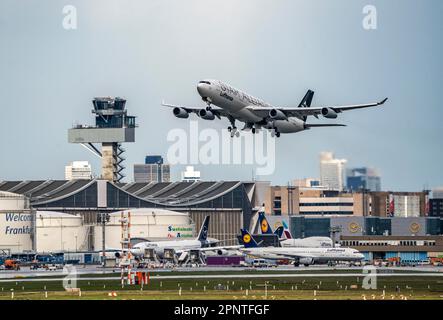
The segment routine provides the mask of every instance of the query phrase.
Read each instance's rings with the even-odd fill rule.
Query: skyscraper
[[[333,152],[320,152],[320,179],[321,185],[331,190],[335,190],[342,191],[344,188],[344,180],[345,166],[348,160],[344,159],[335,159]]]
[[[358,191],[364,189],[372,191],[381,191],[381,178],[377,170],[373,168],[362,167],[360,168],[354,168],[347,170],[347,177],[346,179],[347,189],[351,191]]]
[[[134,181],[137,182],[144,182],[142,183],[151,182],[170,182],[170,164],[164,164],[163,156],[156,155],[152,156],[145,156],[145,164],[134,164]]]

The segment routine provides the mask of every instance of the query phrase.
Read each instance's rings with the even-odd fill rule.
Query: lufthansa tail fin
[[[197,240],[202,241],[206,241],[208,232],[210,216],[206,216],[204,220],[198,235]]]
[[[249,232],[245,229],[241,229],[241,231],[242,241],[245,248],[251,248],[258,247],[258,243],[257,243]]]
[[[273,232],[265,216],[265,214],[262,210],[260,213],[259,211],[259,215],[258,219],[261,233],[264,234],[272,234]]]

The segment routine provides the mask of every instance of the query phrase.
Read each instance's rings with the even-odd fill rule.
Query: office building
[[[321,185],[331,190],[343,191],[344,187],[344,182],[345,166],[348,160],[344,159],[335,159],[333,152],[322,152],[320,155],[320,179]]]
[[[92,171],[91,166],[88,161],[73,161],[73,162],[66,166],[65,167],[65,180],[88,180],[92,179]]]
[[[145,164],[134,164],[134,181],[142,183],[153,182],[170,182],[170,165],[164,163],[162,156],[154,155],[156,156],[145,156]]]
[[[363,253],[367,262],[379,259],[395,261],[414,264],[442,256],[443,248],[443,219],[426,217],[411,218],[367,217],[341,216],[330,217],[304,216],[270,216],[267,221],[274,230],[284,224],[289,226],[293,238],[302,238],[314,236],[330,237],[342,246],[354,248]]]
[[[429,200],[429,215],[432,217],[443,217],[443,188],[433,189],[433,198]]]
[[[416,192],[375,192],[363,191],[350,193],[317,188],[282,186],[267,186],[268,190],[265,194],[265,212],[270,215],[309,215],[313,216],[338,215],[343,216],[347,215],[358,216],[393,217],[420,217],[427,216],[428,207],[427,203],[428,191]]]
[[[347,189],[352,192],[357,191],[364,189],[371,191],[381,191],[381,178],[376,169],[364,167],[359,168],[354,168],[347,170],[346,181]]]
[[[434,189],[432,192],[432,198],[435,199],[443,199],[443,187],[441,187]]]
[[[297,179],[293,181],[294,186],[297,187],[307,187],[318,188],[322,188],[320,180],[315,178],[306,178],[302,179]]]
[[[200,171],[195,171],[193,166],[187,166],[185,171],[182,172],[181,177],[181,181],[184,182],[196,182],[201,180],[201,176]]]

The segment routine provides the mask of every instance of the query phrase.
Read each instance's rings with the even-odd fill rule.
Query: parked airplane
[[[219,80],[203,80],[198,83],[197,88],[198,93],[207,104],[207,108],[195,107],[191,107],[162,103],[165,106],[173,108],[173,114],[179,118],[188,118],[190,113],[195,113],[201,118],[205,120],[213,120],[217,118],[225,117],[229,120],[231,125],[227,128],[231,133],[231,137],[240,135],[235,123],[236,119],[245,124],[243,130],[250,130],[254,133],[261,128],[272,130],[271,135],[279,137],[281,133],[293,133],[317,127],[327,127],[346,126],[342,124],[310,124],[306,123],[307,117],[312,116],[318,118],[319,114],[328,119],[333,119],[337,118],[339,113],[350,110],[378,106],[384,104],[387,98],[379,102],[374,103],[343,106],[335,106],[311,107],[314,91],[308,90],[298,107],[277,107],[265,102],[231,86]],[[212,105],[219,107],[214,109]]]
[[[295,247],[259,247],[257,243],[247,230],[241,229],[244,248],[238,249],[242,252],[253,257],[272,260],[288,259],[293,261],[295,267],[302,263],[306,266],[314,264],[330,264],[341,261],[354,262],[360,261],[365,257],[358,250],[350,248],[321,248],[317,247],[313,248]]]
[[[283,247],[333,247],[333,242],[331,238],[327,237],[321,237],[317,236],[304,238],[300,239],[293,239],[287,226],[283,220],[283,225],[278,228],[283,231],[287,239],[280,239],[280,245]],[[260,211],[258,220],[262,234],[273,233],[270,225],[266,218],[265,213],[262,211]],[[281,238],[283,233],[281,231],[278,236]]]
[[[195,239],[156,241],[146,241],[135,244],[131,249],[131,253],[136,257],[145,255],[145,249],[154,249],[154,251],[159,257],[163,257],[164,251],[167,249],[173,249],[177,255],[179,255],[192,250],[198,250],[202,252],[209,251],[219,252],[238,248],[242,246],[213,246],[221,241],[214,239],[208,239],[207,234],[208,234],[209,222],[210,216],[206,216],[204,220],[198,235]]]

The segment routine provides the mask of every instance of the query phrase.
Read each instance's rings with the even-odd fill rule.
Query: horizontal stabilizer
[[[344,127],[347,125],[341,124],[305,124],[305,128],[309,128],[322,127]]]

